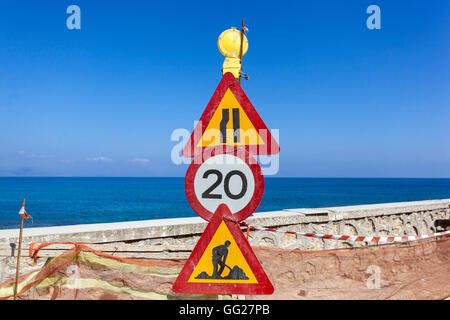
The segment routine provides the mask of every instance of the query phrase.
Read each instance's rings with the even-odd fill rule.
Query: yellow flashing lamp
[[[235,78],[239,78],[240,73],[241,69],[240,52],[241,46],[241,32],[234,27],[221,33],[218,39],[218,47],[222,55],[224,55],[225,59],[222,70],[223,74],[227,72],[231,72],[235,77]],[[245,35],[243,35],[242,44],[242,56],[244,56],[248,49],[248,41]]]

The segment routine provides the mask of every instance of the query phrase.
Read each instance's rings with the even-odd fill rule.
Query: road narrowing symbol
[[[228,88],[225,94],[214,113],[201,138],[196,147],[201,147],[216,146],[224,144],[229,145],[265,145],[257,130],[246,114],[242,107],[236,99],[231,90]]]
[[[219,206],[190,256],[173,286],[174,291],[180,293],[207,293],[256,294],[272,294],[274,289],[268,278],[237,223],[233,221],[231,213],[225,204]]]
[[[183,157],[191,158],[203,153],[205,149],[209,148],[222,152],[228,147],[236,148],[234,150],[247,150],[250,154],[257,155],[267,155],[279,153],[280,149],[278,144],[239,84],[234,77],[232,73],[226,73],[223,77],[183,150]]]

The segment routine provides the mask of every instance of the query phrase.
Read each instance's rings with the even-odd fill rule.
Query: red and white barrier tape
[[[324,239],[329,239],[345,241],[357,242],[380,243],[387,243],[402,242],[411,241],[428,238],[437,237],[450,234],[450,231],[446,231],[429,234],[413,236],[363,236],[357,235],[353,236],[347,235],[334,235],[330,234],[310,233],[300,232],[284,231],[268,228],[252,226],[245,223],[240,224],[250,229],[273,232],[277,232],[289,234],[294,234],[302,236],[309,237]]]

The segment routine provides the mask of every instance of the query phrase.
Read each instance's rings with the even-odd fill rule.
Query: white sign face
[[[201,164],[195,175],[194,184],[195,195],[202,206],[211,212],[215,212],[218,206],[223,203],[227,205],[230,210],[233,214],[241,210],[248,205],[252,198],[255,191],[255,181],[253,173],[250,167],[240,158],[230,154],[221,154],[209,158]]]

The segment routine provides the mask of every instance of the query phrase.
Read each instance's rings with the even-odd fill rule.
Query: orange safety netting
[[[247,299],[375,299],[445,299],[450,297],[450,236],[410,242],[394,245],[372,246],[359,249],[323,250],[317,251],[291,250],[272,248],[254,248],[255,253],[273,284],[275,288],[274,294],[270,296],[247,296]]]
[[[274,295],[254,296],[247,295],[245,299],[444,299],[450,296],[450,237],[446,237],[410,242],[404,244],[380,246],[358,249],[310,251],[257,247],[252,248],[275,288]],[[68,242],[57,244],[73,244],[73,248],[48,261],[44,267],[19,277],[18,299],[206,299],[216,299],[218,295],[181,295],[173,293],[172,286],[185,261],[173,261],[149,259],[131,259],[114,256],[91,248],[84,244]],[[0,284],[0,299],[11,299],[13,295],[14,278]],[[42,243],[35,247],[35,244],[30,245],[30,257],[36,260],[39,250],[54,243]]]
[[[84,244],[72,242],[57,242],[55,243],[42,243],[35,247],[35,242],[30,245],[30,257],[36,260],[40,249],[55,244],[71,244],[75,246],[49,261],[44,267],[19,277],[18,294],[18,299],[87,299],[91,300],[104,299],[175,299],[180,298],[170,290],[185,261],[175,261],[148,259],[133,259],[117,257],[91,248]],[[12,299],[15,279],[11,279],[0,285],[0,299]],[[194,295],[189,297],[197,299],[214,298],[213,296]]]

